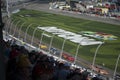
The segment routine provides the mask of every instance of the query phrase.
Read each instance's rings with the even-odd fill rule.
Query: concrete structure
[[[102,14],[106,13],[107,14],[109,10],[107,9],[109,8],[101,8],[100,7],[101,11]]]

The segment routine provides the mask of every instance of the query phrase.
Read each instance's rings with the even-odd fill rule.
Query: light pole
[[[11,22],[10,26],[9,35],[12,31],[13,23],[18,20],[16,20],[16,19],[12,21]]]
[[[24,22],[20,27],[18,35],[18,39],[20,39],[20,33],[23,26],[26,22]]]
[[[117,67],[118,67],[118,63],[120,58],[120,53],[117,59],[115,68],[113,76],[113,80],[115,78]]]
[[[40,25],[37,25],[39,26],[34,29],[31,41],[31,45],[33,45],[33,41],[34,37],[36,31]]]
[[[52,5],[49,7],[53,8],[53,0],[52,1]]]
[[[75,55],[75,59],[73,63],[74,65],[76,62],[78,53],[81,42],[87,38],[82,38],[84,39],[81,39],[77,47]]]
[[[49,53],[50,53],[50,49],[52,45],[54,34],[53,34],[50,41],[49,49]]]
[[[6,23],[6,28],[7,34],[9,32],[11,19],[8,19]]]
[[[66,39],[65,37],[62,45],[62,49],[61,50],[59,59],[61,60],[63,52],[65,41],[66,43]]]
[[[10,14],[9,9],[8,0],[6,0],[6,9],[8,17],[10,18]]]
[[[24,41],[26,42],[26,38],[28,30],[33,24],[32,22],[30,25],[28,25],[26,30],[25,33]]]
[[[9,17],[5,24],[5,29],[7,35],[9,31],[8,31],[10,27],[9,25],[11,20],[10,21]]]
[[[96,49],[93,60],[92,65],[92,71],[93,71],[96,58],[97,53],[100,47],[104,42],[101,42]]]
[[[41,49],[40,47],[42,43],[43,34],[46,32],[44,30],[41,35],[41,37],[39,47]]]
[[[11,28],[12,24],[13,23],[18,20],[14,19],[10,19],[7,26],[9,26],[9,28],[8,32],[10,33]]]
[[[15,28],[13,33],[13,37],[15,34],[17,25],[21,22],[20,20],[16,23]]]

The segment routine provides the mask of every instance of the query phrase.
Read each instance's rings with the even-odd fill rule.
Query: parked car
[[[51,47],[53,48],[50,48],[50,52],[54,54],[59,55],[60,53],[60,51],[55,48]]]
[[[109,74],[110,73],[106,70],[98,66],[94,66],[94,68],[91,64],[90,68],[94,70],[96,72],[100,74],[105,75]]]
[[[67,59],[68,59],[68,60],[73,62],[75,60],[74,57],[69,56]]]
[[[109,74],[108,71],[101,68],[98,70],[100,70],[99,73],[105,75]]]
[[[42,49],[46,49],[49,48],[45,45],[40,45],[40,48]]]
[[[63,58],[69,61],[73,61],[72,62],[74,61],[74,57],[71,56],[65,53],[63,53],[62,56]]]
[[[62,53],[62,57],[66,59],[70,56],[69,55],[64,53]]]

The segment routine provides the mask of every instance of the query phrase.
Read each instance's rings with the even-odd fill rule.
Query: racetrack
[[[120,20],[117,20],[105,18],[100,18],[93,16],[94,17],[83,14],[71,13],[58,10],[49,10],[49,5],[46,3],[41,3],[43,4],[39,3],[31,3],[29,4],[25,4],[25,6],[24,7],[28,9],[32,9],[37,10],[48,12],[58,14],[70,16],[74,17],[87,19],[97,21],[106,22],[107,23],[120,25]]]
[[[35,3],[31,3],[24,6],[25,7],[23,8],[36,10],[43,11],[56,14],[64,15],[78,18],[83,18],[84,19],[96,21],[101,22],[112,24],[120,25],[120,19],[108,18],[95,16],[91,16],[86,14],[79,14],[75,12],[61,11],[63,10],[53,9],[49,9],[49,3],[41,3],[33,2]]]

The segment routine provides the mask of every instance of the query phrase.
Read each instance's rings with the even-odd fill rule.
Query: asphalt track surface
[[[49,7],[49,3],[45,3],[33,2],[35,3],[30,3],[25,5],[24,7],[28,9],[38,10],[39,11],[43,11],[51,13],[63,15],[70,16],[72,17],[85,19],[90,20],[101,22],[112,24],[120,25],[120,19],[118,19],[106,17],[93,16],[89,16],[92,14],[87,14],[83,13],[85,14],[80,14],[76,12],[65,11],[57,9],[49,9],[50,5]]]

